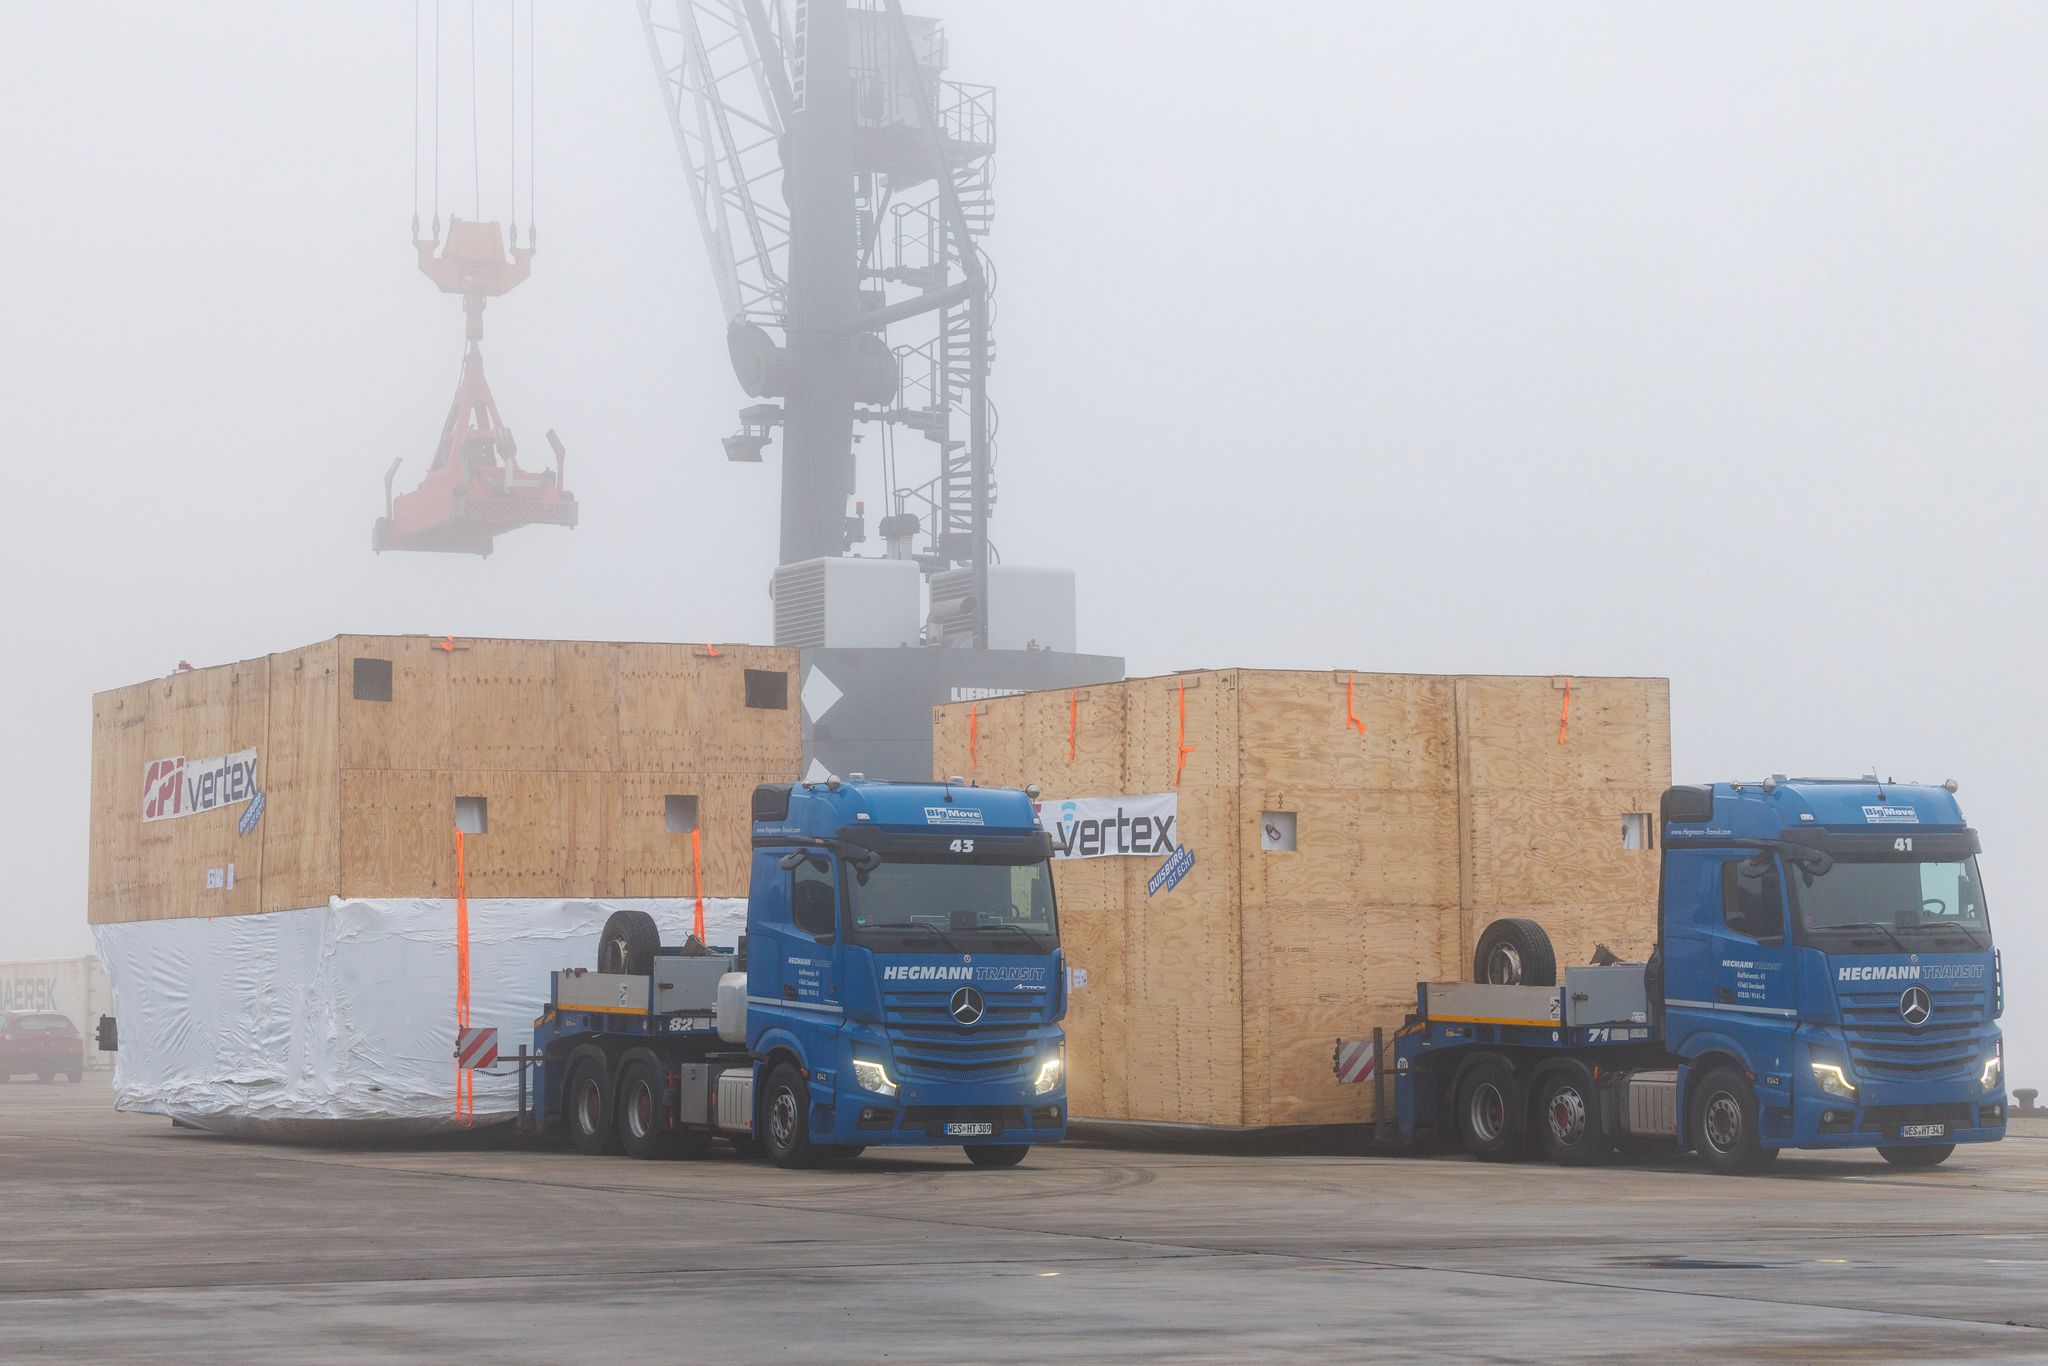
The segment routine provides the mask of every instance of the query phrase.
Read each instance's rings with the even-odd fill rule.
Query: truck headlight
[[[1848,1078],[1843,1067],[1836,1062],[1816,1061],[1809,1063],[1817,1085],[1824,1093],[1846,1099],[1854,1099],[1857,1091],[1855,1084]]]
[[[892,1080],[881,1062],[856,1058],[852,1064],[856,1083],[864,1090],[883,1096],[896,1096],[898,1089],[897,1084]]]
[[[1060,1083],[1063,1069],[1061,1056],[1056,1055],[1046,1059],[1042,1064],[1036,1078],[1035,1087],[1036,1094],[1045,1094],[1057,1088]]]
[[[2002,1077],[2002,1042],[1999,1050],[1986,1059],[1979,1081],[1986,1091],[1997,1089]]]

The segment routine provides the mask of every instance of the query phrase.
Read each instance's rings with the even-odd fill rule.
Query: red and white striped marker
[[[459,1068],[469,1070],[492,1067],[498,1059],[498,1031],[494,1026],[460,1029],[456,1046],[456,1060]]]
[[[1376,1061],[1373,1039],[1368,1038],[1356,1040],[1340,1040],[1336,1049],[1335,1070],[1339,1083],[1358,1083],[1371,1078],[1375,1069]]]

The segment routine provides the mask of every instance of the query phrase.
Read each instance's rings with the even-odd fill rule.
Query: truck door
[[[781,999],[801,1005],[836,1008],[839,1004],[838,979],[838,867],[831,855],[818,854],[804,860],[787,874],[791,925],[782,951]]]
[[[1721,861],[1719,872],[1720,921],[1710,936],[1715,943],[1710,967],[1715,1010],[1782,1022],[1788,1030],[1797,1013],[1797,987],[1787,932],[1787,908],[1782,867],[1777,854],[1765,853],[1752,856],[1730,854]]]

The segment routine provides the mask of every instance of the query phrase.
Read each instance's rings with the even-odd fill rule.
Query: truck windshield
[[[1966,951],[1988,947],[1991,933],[1975,857],[1959,861],[1924,862],[1836,860],[1825,874],[1792,864],[1792,903],[1805,940],[1823,948],[1869,948],[1879,946],[1914,951]]]
[[[848,917],[853,941],[875,947],[908,950],[927,947],[997,953],[1048,953],[1059,945],[1050,866],[1044,859],[1030,863],[971,862],[953,858],[944,861],[889,858],[863,872],[853,868],[848,875]]]

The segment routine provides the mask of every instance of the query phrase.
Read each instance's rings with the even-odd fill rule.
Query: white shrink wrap
[[[111,982],[120,1046],[115,1073],[116,1108],[165,1115],[207,1130],[264,1137],[313,1139],[429,1132],[460,1127],[455,1114],[456,909],[453,900],[335,900],[325,907],[228,917],[168,919],[92,927]],[[470,1025],[497,1027],[501,1055],[516,1053],[546,1001],[552,969],[595,966],[596,939],[607,916],[620,909],[646,910],[660,926],[663,944],[680,945],[692,926],[693,902],[687,899],[586,900],[472,899],[469,903]],[[517,1110],[517,1069],[503,1063],[474,1079],[474,1123],[509,1121]],[[745,928],[745,900],[706,900],[707,937],[712,945],[734,945]]]

